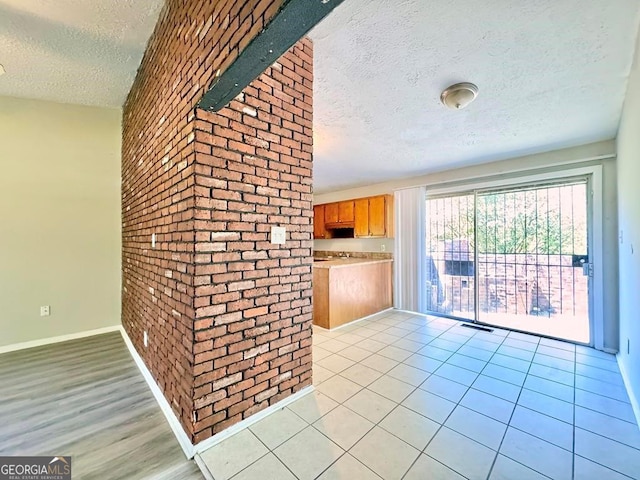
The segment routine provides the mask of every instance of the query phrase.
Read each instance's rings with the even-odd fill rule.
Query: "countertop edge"
[[[372,264],[389,263],[393,262],[393,259],[366,259],[351,258],[347,259],[333,259],[325,261],[318,262],[314,262],[313,265],[314,268],[323,268],[327,269],[334,268],[344,268],[352,266],[359,266]]]

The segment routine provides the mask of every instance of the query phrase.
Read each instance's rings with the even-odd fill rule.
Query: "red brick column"
[[[231,105],[215,115],[199,109],[196,113],[195,217],[196,237],[195,273],[195,375],[196,439],[205,438],[297,391],[311,382],[312,184],[312,48],[310,40],[303,40],[247,88]],[[287,239],[285,246],[270,244],[270,230],[273,225],[286,227]]]
[[[171,0],[164,8],[124,107],[122,165],[122,324],[193,442],[198,442],[311,383],[312,115],[312,44],[303,39],[220,113],[214,114],[194,108],[219,69],[223,69],[275,13],[282,0],[195,2]],[[287,228],[286,245],[271,245],[268,234],[273,224]],[[148,332],[149,345],[143,346],[143,333]]]

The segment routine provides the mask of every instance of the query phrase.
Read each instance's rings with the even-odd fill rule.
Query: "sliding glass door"
[[[590,342],[589,297],[589,279],[593,272],[588,253],[589,236],[587,178],[549,183],[488,190],[479,190],[427,199],[427,290],[428,310],[432,313],[584,343]]]
[[[455,318],[472,320],[476,319],[475,278],[475,197],[473,193],[461,194],[435,198],[427,200],[427,264],[426,268],[427,294],[427,310]]]

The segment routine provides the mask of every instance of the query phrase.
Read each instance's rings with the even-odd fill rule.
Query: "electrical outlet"
[[[152,238],[151,242],[152,244],[152,248],[155,248],[156,246],[156,234],[154,233],[152,233]]]
[[[148,335],[147,331],[144,331],[143,340],[144,346],[147,347],[148,347]]]
[[[49,316],[50,314],[50,306],[48,305],[44,306],[41,306],[40,309],[40,316]]]
[[[386,246],[385,244],[381,244],[380,249],[381,252],[385,252],[386,250]]]
[[[281,227],[271,226],[271,244],[285,245],[286,240],[286,231],[285,227]]]

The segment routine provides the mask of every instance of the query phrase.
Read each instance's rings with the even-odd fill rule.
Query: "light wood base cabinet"
[[[379,260],[378,261],[360,262],[343,264],[314,266],[313,271],[313,300],[314,324],[324,328],[331,329],[358,319],[392,307],[393,303],[392,282],[392,260]]]

